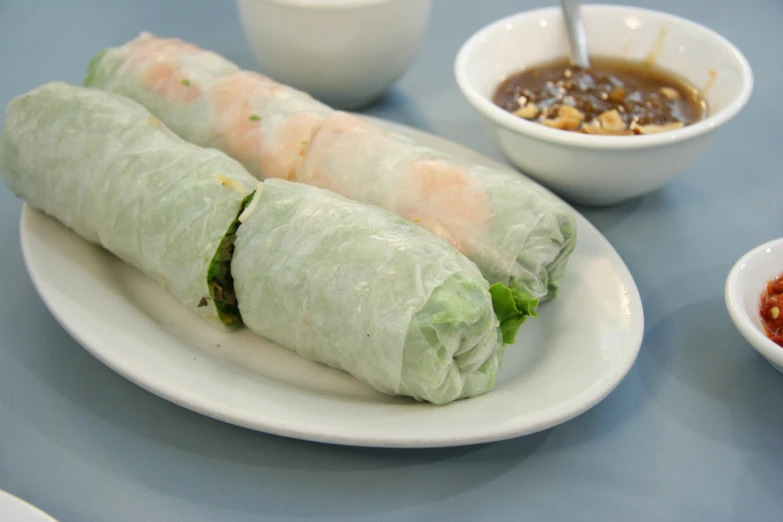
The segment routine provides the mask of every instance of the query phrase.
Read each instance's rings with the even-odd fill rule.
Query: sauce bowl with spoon
[[[611,205],[657,190],[689,167],[707,148],[714,131],[738,114],[752,94],[753,78],[750,66],[740,51],[723,37],[700,24],[666,13],[627,6],[590,4],[582,7],[565,0],[563,6],[519,13],[497,21],[479,30],[463,44],[455,60],[455,78],[466,99],[478,110],[500,151],[514,166],[572,202],[593,205]],[[517,108],[497,105],[498,87],[516,75],[549,69],[559,62],[578,61],[581,26],[591,66],[583,72],[574,67],[570,74],[611,72],[615,80],[625,78],[630,82],[616,92],[585,89],[593,98],[544,76],[538,88],[518,93]],[[664,93],[636,99],[657,77],[678,79],[684,94],[692,94],[705,110],[691,121],[669,124],[664,119],[677,116],[677,104],[665,104]],[[574,21],[573,29],[576,54],[572,54],[566,19]],[[615,93],[617,114],[605,114]],[[528,114],[516,113],[528,107]]]

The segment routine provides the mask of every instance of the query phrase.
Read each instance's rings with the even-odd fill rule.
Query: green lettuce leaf
[[[252,192],[243,199],[235,220],[227,231],[208,268],[207,279],[210,296],[215,305],[219,319],[226,327],[235,328],[242,324],[241,316],[236,297],[233,278],[230,268],[234,250],[234,245],[236,238],[236,232],[239,226],[239,216],[253,198],[254,192]],[[206,306],[206,299],[202,299],[202,303]]]
[[[99,68],[99,64],[104,55],[110,50],[107,48],[102,50],[91,59],[88,66],[88,70],[87,75],[83,83],[83,85],[88,87],[93,86],[96,79],[96,76]]]
[[[504,343],[509,344],[513,343],[517,332],[528,316],[537,317],[536,310],[539,304],[539,300],[524,292],[518,289],[512,289],[501,283],[495,283],[490,286],[489,291],[491,295],[494,309],[500,323],[500,327]]]

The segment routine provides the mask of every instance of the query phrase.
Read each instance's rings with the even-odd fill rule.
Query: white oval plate
[[[55,522],[57,521],[36,507],[13,495],[7,492],[0,490],[0,521],[17,522]]]
[[[640,297],[629,271],[607,240],[584,218],[576,213],[579,240],[557,299],[540,307],[538,319],[526,322],[509,348],[495,389],[487,395],[438,407],[378,393],[339,371],[305,359],[246,330],[232,333],[220,332],[198,318],[154,282],[105,251],[85,241],[41,213],[25,205],[21,223],[21,240],[26,265],[40,296],[63,327],[92,354],[114,370],[144,388],[179,405],[217,419],[261,431],[297,438],[341,444],[386,447],[428,447],[461,445],[500,440],[536,432],[557,425],[591,408],[610,393],[630,370],[638,354],[643,334],[643,313]],[[373,119],[376,124],[412,137],[431,146],[493,167],[506,167],[455,144],[417,130]]]
[[[783,348],[772,341],[765,334],[759,313],[760,299],[767,282],[783,273],[783,237],[758,246],[741,257],[730,271],[725,284],[725,300],[727,309],[734,324],[749,343],[779,371],[783,374]]]

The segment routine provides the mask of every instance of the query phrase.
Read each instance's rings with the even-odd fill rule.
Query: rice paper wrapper
[[[207,280],[208,269],[225,235],[236,219],[246,196],[252,193],[257,183],[240,164],[218,151],[200,148],[182,140],[140,105],[126,98],[98,90],[51,82],[15,99],[8,105],[0,146],[0,173],[10,189],[29,204],[54,217],[88,241],[101,245],[124,261],[138,268],[172,293],[195,312],[218,326],[223,326],[209,291]]]
[[[474,164],[422,145],[407,137],[387,132],[352,115],[336,112],[327,121],[312,142],[297,175],[298,181],[333,190],[350,198],[383,207],[449,241],[478,265],[485,277],[492,283],[499,282],[513,288],[518,288],[537,298],[548,299],[555,295],[576,241],[576,223],[569,208],[537,184],[519,175]]]
[[[492,388],[504,349],[487,284],[475,265],[445,241],[382,209],[354,202],[336,194],[310,186],[269,179],[263,183],[240,220],[232,266],[238,300],[245,324],[252,330],[308,358],[345,370],[383,393],[407,395],[438,404],[485,393]]]

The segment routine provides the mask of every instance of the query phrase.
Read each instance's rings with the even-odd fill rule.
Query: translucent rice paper
[[[469,163],[417,143],[406,137],[386,132],[349,114],[334,112],[312,142],[297,175],[297,180],[336,191],[352,199],[384,207],[446,239],[476,263],[490,282],[499,282],[524,291],[537,298],[550,298],[554,296],[576,242],[576,225],[570,210],[535,183],[515,174]]]
[[[576,222],[567,207],[535,183],[513,173],[494,170],[470,164],[397,135],[393,135],[348,114],[336,112],[299,91],[238,67],[220,56],[181,41],[144,34],[121,47],[106,50],[90,64],[87,83],[132,97],[146,106],[181,135],[199,145],[217,147],[243,163],[258,178],[282,178],[330,189],[357,201],[382,206],[448,240],[477,264],[490,283],[500,282],[523,291],[536,298],[547,299],[555,295],[576,241]]]
[[[239,306],[246,325],[253,331],[305,356],[351,373],[360,380],[385,393],[406,395],[438,404],[485,393],[493,387],[503,348],[487,284],[475,265],[445,241],[380,208],[356,203],[331,192],[280,180],[266,180],[240,220],[232,266]]]
[[[8,106],[0,146],[0,173],[10,189],[31,205],[54,217],[86,239],[101,245],[128,263],[138,268],[166,288],[199,315],[222,327],[207,284],[207,271],[219,245],[241,209],[242,200],[254,190],[257,183],[240,164],[218,151],[199,148],[178,137],[140,105],[128,99],[101,91],[53,81],[13,100]]]

